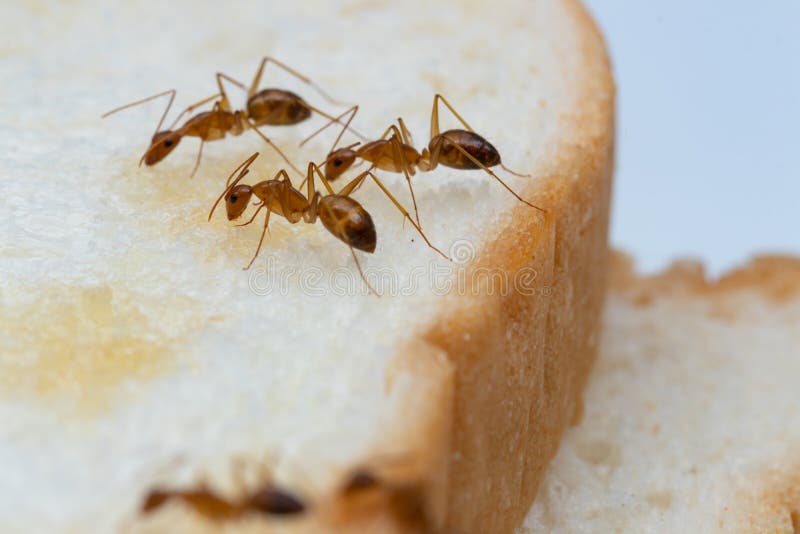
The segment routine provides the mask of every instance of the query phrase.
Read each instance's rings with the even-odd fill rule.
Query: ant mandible
[[[410,176],[415,174],[415,168],[423,172],[433,171],[439,164],[461,170],[481,169],[494,178],[516,198],[523,203],[542,212],[543,210],[524,199],[489,168],[499,166],[507,172],[516,176],[529,177],[515,172],[505,166],[498,151],[489,141],[474,131],[442,94],[435,94],[431,115],[430,141],[421,153],[414,147],[412,138],[402,118],[398,118],[398,125],[390,125],[379,139],[364,144],[354,150],[353,146],[337,149],[336,147],[358,111],[358,106],[353,106],[336,119],[341,119],[347,115],[351,115],[335,141],[326,161],[324,173],[328,181],[334,181],[353,165],[357,159],[370,162],[372,167],[391,172],[401,172],[405,175],[414,205],[418,225],[419,217]],[[451,129],[440,133],[439,122],[439,102],[443,103],[466,129]],[[302,141],[302,145],[337,121],[331,121]]]
[[[288,173],[284,170],[279,171],[274,178],[251,185],[238,183],[249,173],[249,168],[258,156],[258,151],[232,171],[226,182],[226,188],[219,196],[209,212],[208,218],[209,222],[216,208],[224,197],[228,221],[238,219],[245,211],[252,196],[258,197],[257,209],[248,221],[238,226],[244,226],[253,222],[260,211],[266,207],[267,211],[257,250],[244,270],[249,269],[260,252],[272,212],[294,224],[302,221],[313,225],[318,219],[329,232],[349,247],[359,272],[369,291],[377,296],[377,292],[369,283],[360,265],[354,249],[370,253],[374,252],[378,240],[374,223],[369,213],[350,195],[367,177],[371,177],[401,213],[412,225],[430,247],[445,258],[449,259],[445,254],[431,243],[421,229],[411,218],[409,214],[374,174],[369,170],[360,174],[336,194],[328,181],[315,163],[309,163],[305,181],[307,188],[306,196],[293,186]],[[321,180],[327,193],[323,195],[315,190],[315,176]]]
[[[249,129],[253,130],[286,161],[289,166],[302,176],[301,172],[272,141],[259,130],[260,125],[293,125],[308,119],[313,111],[334,122],[340,122],[336,118],[311,105],[298,95],[288,90],[274,88],[258,89],[265,66],[270,62],[312,87],[332,103],[338,103],[307,77],[270,56],[264,56],[248,90],[244,84],[221,72],[216,73],[218,92],[185,108],[165,131],[161,129],[176,95],[174,88],[114,109],[102,115],[103,118],[122,110],[168,95],[169,101],[152,137],[150,145],[141,158],[139,164],[153,165],[159,162],[175,149],[184,136],[198,137],[201,141],[196,161],[191,176],[195,174],[200,164],[204,143],[224,138],[228,134],[237,136]],[[248,92],[247,110],[233,110],[222,80],[227,81]],[[180,118],[216,98],[212,111],[201,112],[189,118],[182,126],[177,127]]]

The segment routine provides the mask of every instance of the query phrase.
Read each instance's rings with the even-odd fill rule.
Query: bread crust
[[[513,292],[507,295],[473,294],[452,299],[421,338],[444,352],[454,368],[454,397],[445,525],[449,532],[506,534],[515,531],[530,507],[547,464],[555,454],[563,430],[581,415],[581,395],[598,348],[600,314],[605,295],[609,206],[614,157],[614,86],[609,59],[599,30],[578,0],[565,0],[582,36],[581,105],[564,119],[563,143],[556,147],[546,176],[522,194],[547,210],[546,223],[524,205],[514,209],[508,222],[469,267],[468,271],[490,266],[502,268],[511,278],[527,269],[537,273],[535,295]]]
[[[723,297],[745,291],[755,291],[764,297],[778,303],[789,300],[800,293],[800,258],[777,255],[764,255],[752,258],[748,263],[724,274],[719,279],[713,279],[708,276],[702,263],[698,261],[686,260],[675,262],[663,272],[652,276],[637,276],[632,258],[624,253],[616,252],[612,258],[610,285],[615,292],[619,292],[640,303],[644,304],[661,295],[679,295],[684,294],[690,296]]]

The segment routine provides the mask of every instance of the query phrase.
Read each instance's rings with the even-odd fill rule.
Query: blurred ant
[[[433,245],[403,207],[370,170],[363,172],[338,192],[334,192],[328,181],[315,163],[309,163],[306,177],[307,189],[306,197],[293,186],[288,173],[284,170],[279,171],[273,179],[250,185],[238,184],[249,172],[249,167],[260,154],[256,152],[233,171],[226,181],[226,187],[212,207],[208,216],[209,222],[219,202],[224,198],[228,220],[234,220],[240,217],[248,207],[249,201],[254,194],[258,199],[257,209],[249,220],[238,226],[244,226],[253,222],[260,211],[266,207],[267,211],[261,236],[254,256],[244,269],[249,269],[259,254],[269,223],[270,215],[274,213],[283,217],[292,224],[302,221],[312,225],[319,219],[326,229],[349,247],[359,272],[372,294],[379,295],[368,281],[355,254],[354,248],[369,253],[374,252],[377,240],[376,230],[370,214],[350,195],[369,175],[402,214],[415,228],[431,248],[447,259],[446,255]],[[323,195],[315,190],[315,176],[321,180],[328,194]]]
[[[442,529],[437,528],[426,497],[426,487],[423,482],[391,478],[383,475],[378,475],[374,469],[369,467],[360,467],[351,472],[339,489],[339,495],[343,500],[345,513],[353,513],[353,510],[379,510],[390,515],[402,532],[425,534],[446,534]]]
[[[141,514],[152,514],[170,501],[180,501],[199,515],[213,522],[222,522],[240,519],[247,515],[258,514],[273,516],[295,516],[301,514],[306,510],[306,506],[299,498],[284,490],[277,487],[269,480],[270,476],[268,472],[261,474],[260,478],[266,481],[253,491],[242,491],[240,498],[228,499],[214,492],[207,483],[201,482],[195,489],[177,490],[158,488],[151,489],[142,501]],[[240,487],[244,488],[241,470],[237,470],[237,481]]]
[[[515,172],[503,165],[499,152],[488,140],[476,133],[447,100],[443,95],[438,94],[434,97],[431,118],[430,141],[420,154],[414,146],[412,138],[402,118],[398,118],[398,126],[390,125],[378,140],[368,142],[355,149],[350,147],[335,149],[358,110],[358,106],[353,106],[336,119],[340,119],[349,114],[349,118],[333,144],[324,168],[325,177],[333,182],[359,159],[370,162],[372,167],[391,172],[401,172],[405,175],[414,205],[418,225],[419,217],[410,178],[415,172],[415,168],[425,173],[434,170],[439,164],[461,170],[481,169],[494,178],[521,202],[544,213],[544,210],[525,200],[492,171],[490,167],[499,166],[507,172],[516,176],[531,177]],[[440,133],[439,124],[439,104],[441,100],[466,129],[453,129]],[[301,146],[328,127],[338,121],[331,121],[304,140]]]
[[[257,128],[263,125],[293,125],[308,119],[315,112],[334,122],[339,122],[336,118],[307,103],[303,98],[290,91],[276,88],[258,89],[265,66],[270,61],[303,82],[311,86],[332,103],[337,103],[307,77],[269,56],[264,56],[248,90],[242,83],[221,72],[216,73],[218,92],[185,108],[165,131],[161,129],[176,95],[176,90],[172,89],[114,109],[102,115],[103,118],[122,110],[165,96],[170,95],[169,101],[152,137],[150,145],[140,160],[139,164],[154,165],[166,157],[179,143],[184,136],[198,137],[201,141],[195,165],[190,176],[194,176],[200,164],[204,143],[224,138],[228,134],[237,136],[249,129],[253,130],[284,159],[289,166],[302,176],[302,172],[298,170],[280,149]],[[248,92],[247,110],[233,110],[224,86],[223,79]],[[191,117],[181,126],[176,125],[184,115],[215,99],[212,111],[201,112]]]

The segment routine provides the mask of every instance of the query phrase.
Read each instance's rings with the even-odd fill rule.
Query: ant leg
[[[398,116],[398,123],[400,127],[403,137],[403,142],[408,145],[414,147],[413,139],[402,118]]]
[[[281,157],[298,175],[302,177],[304,175],[273,142],[265,135],[261,132],[257,126],[252,120],[248,119],[248,122],[252,130],[254,130],[258,136],[262,138],[266,143],[278,153]]]
[[[368,175],[376,183],[395,206],[417,231],[421,236],[429,247],[441,255],[445,259],[450,260],[450,258],[438,248],[431,243],[421,228],[416,224],[407,211],[395,198],[378,178],[369,169],[348,184],[339,194],[346,196],[357,186],[359,182],[364,180]]]
[[[177,125],[181,118],[185,115],[192,112],[194,109],[222,96],[219,92],[214,94],[188,106],[183,110],[177,116],[171,124],[168,130],[173,130]]]
[[[215,76],[218,84],[219,91],[222,101],[222,110],[230,112],[232,110],[228,96],[223,84],[223,79],[237,86],[243,90],[247,90],[246,86],[241,82],[221,72],[217,72]]]
[[[438,99],[442,101],[459,121],[465,126],[468,131],[472,132],[473,130],[470,126],[453,107],[447,100],[446,98],[439,94],[437,94],[434,99],[434,105],[432,113],[431,140],[432,139],[439,134],[438,115],[438,105],[437,107]],[[507,172],[516,176],[530,178],[531,174],[526,174],[518,173],[508,168],[504,164],[500,163],[500,166]]]
[[[410,166],[403,155],[401,143],[396,133],[391,139],[391,143],[395,160],[399,163],[407,183],[414,208],[417,225],[421,227],[416,199],[408,170]]]
[[[368,289],[370,293],[377,297],[381,296],[376,290],[369,282],[364,272],[356,255],[353,247],[348,242],[348,246],[357,268],[361,277]]]
[[[203,150],[203,149],[205,142],[202,138],[200,141],[200,145],[195,164],[193,169],[190,175],[190,179],[194,177],[199,167],[201,161]]]
[[[208,221],[210,221],[214,211],[219,203],[230,190],[241,181],[241,179],[249,173],[249,167],[261,153],[256,152],[236,168],[229,176],[226,182],[226,187],[214,203],[208,215]],[[231,183],[231,180],[238,171],[240,173],[235,180]]]
[[[248,270],[252,265],[260,252],[264,239],[265,235],[267,231],[270,218],[271,211],[268,207],[265,219],[264,224],[258,245],[255,253],[253,257],[246,267],[243,268],[243,270]]]
[[[547,213],[546,210],[534,205],[523,198],[508,185],[495,173],[478,160],[456,142],[451,144],[470,160],[475,165],[487,173],[495,179],[516,198],[523,203],[545,214]],[[432,156],[432,161],[434,157],[438,158],[439,149],[442,142],[441,137],[435,152],[435,156]]]
[[[346,105],[330,96],[319,86],[309,78],[303,75],[274,58],[270,56],[264,56],[261,61],[259,68],[254,77],[248,92],[248,98],[253,96],[257,92],[265,66],[270,61],[299,80],[313,88],[328,101],[335,105]]]
[[[119,111],[130,108],[169,94],[170,96],[168,103],[156,128],[154,135],[158,133],[167,115],[176,95],[176,89],[171,89],[157,94],[119,107],[104,113],[100,118],[105,118]]]
[[[332,195],[336,194],[330,184],[321,171],[318,165],[311,161],[308,166],[307,177],[306,179],[308,184],[307,197],[310,203],[315,196],[316,192],[314,177],[315,173],[320,179],[328,194]]]
[[[439,112],[438,104],[440,100],[444,103],[453,114],[465,127],[468,131],[473,132],[473,130],[470,126],[453,107],[447,100],[447,99],[440,94],[435,94],[431,116],[431,140],[439,134]]]
[[[342,124],[340,121],[348,114],[352,114],[343,127],[331,149],[332,153],[336,148],[336,146],[350,123],[358,112],[358,105],[348,108],[348,110],[335,117],[329,117],[328,123],[314,131],[315,132],[304,139],[300,144],[301,147],[326,130],[335,123]]]
[[[263,201],[259,203],[257,203],[258,207],[252,216],[246,223],[238,224],[235,226],[240,227],[246,226],[250,224],[254,221],[258,214],[265,205]]]
[[[308,103],[301,99],[298,99],[297,103],[313,112],[318,114],[329,120],[328,124],[310,136],[312,137],[334,123],[342,125],[341,118],[349,112],[351,111],[352,107],[358,107],[358,105],[351,106],[348,110],[336,117],[335,117]],[[351,126],[347,126],[342,130],[349,130],[363,141],[367,141],[367,137]]]
[[[336,117],[329,117],[329,122],[311,134],[302,141],[299,146],[301,147],[309,141],[335,123],[342,124],[340,120],[350,113],[350,118],[345,122],[342,129],[336,139],[329,153],[334,151],[345,131],[349,129],[355,133],[364,140],[367,139],[350,127],[350,124],[359,110],[359,105],[355,105]]]

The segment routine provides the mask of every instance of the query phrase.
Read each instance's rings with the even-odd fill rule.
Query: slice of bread
[[[509,533],[518,525],[532,501],[538,481],[576,407],[595,352],[605,283],[606,241],[613,149],[614,88],[602,38],[577,0],[354,2],[197,3],[187,0],[113,5],[86,0],[63,5],[15,4],[4,7],[7,83],[0,136],[3,202],[0,368],[0,529],[4,532],[183,532],[248,529],[282,532],[433,532],[444,526],[465,533]],[[374,254],[357,253],[363,268],[389,277],[380,299],[365,293],[348,248],[322,228],[273,217],[264,252],[250,271],[243,271],[259,240],[259,224],[237,229],[219,213],[209,224],[205,216],[230,171],[256,150],[263,152],[247,179],[270,179],[284,164],[252,133],[206,144],[200,172],[189,181],[198,143],[187,138],[162,163],[136,167],[162,109],[155,101],[100,122],[102,112],[175,85],[180,108],[215,91],[213,75],[219,69],[246,82],[265,52],[287,62],[338,98],[361,104],[356,128],[375,137],[402,115],[421,146],[426,146],[432,96],[442,92],[469,123],[496,146],[509,167],[533,177],[500,176],[524,198],[547,210],[547,217],[524,205],[487,174],[442,168],[413,177],[423,227],[430,239],[454,257],[449,263],[430,250],[374,184],[366,184],[355,195],[375,220],[379,240]],[[233,521],[210,521],[176,498],[156,507],[157,492],[203,488],[233,502],[270,481],[303,504],[304,513],[288,518],[253,513]],[[298,148],[299,141],[323,123],[316,118],[297,126],[264,129],[298,166],[323,159],[332,137]],[[290,88],[317,106],[338,111],[297,80],[270,67],[261,86]],[[342,489],[356,469],[368,469],[368,491],[351,500]],[[379,173],[403,204],[410,205],[403,178]],[[230,86],[234,106],[243,107],[245,97]],[[144,515],[141,508],[148,494],[155,509]],[[442,112],[443,130],[459,123]]]
[[[566,433],[560,449],[547,474],[522,532],[706,532],[791,533],[800,531],[800,392],[800,258],[762,257],[720,279],[709,282],[699,263],[680,262],[661,275],[641,278],[635,276],[629,259],[619,256],[612,271],[612,291],[606,307],[600,355],[585,395],[586,409],[581,423]]]

